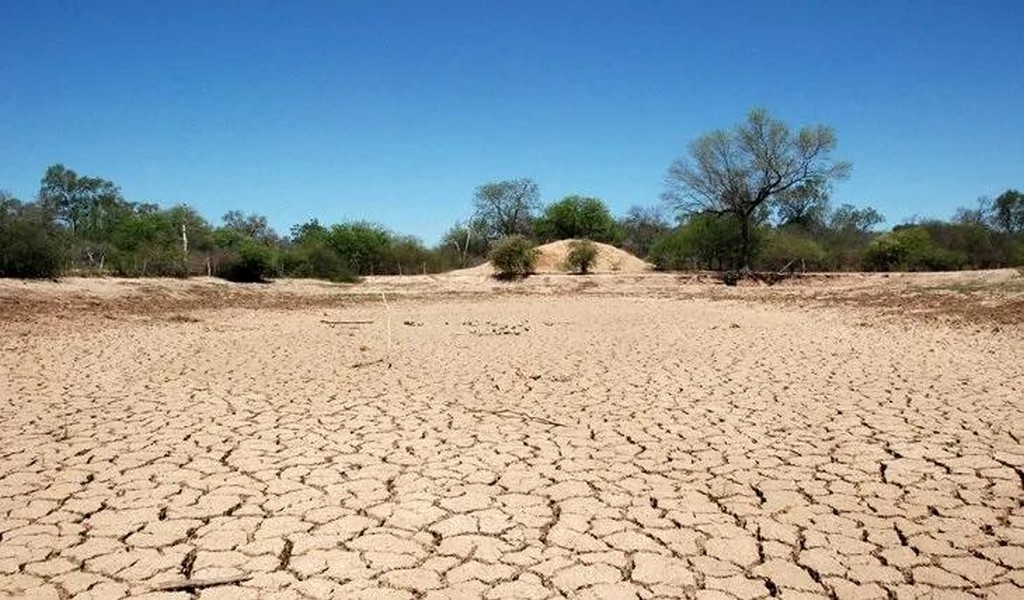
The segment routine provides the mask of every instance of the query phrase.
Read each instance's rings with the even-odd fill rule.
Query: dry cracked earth
[[[186,318],[133,318],[0,331],[0,597],[35,598],[730,598],[1024,598],[1024,345],[1018,329],[1001,332],[895,319],[871,322],[847,309],[812,309],[752,303],[642,298],[504,298],[393,302],[390,334],[380,305],[325,308],[195,311]]]

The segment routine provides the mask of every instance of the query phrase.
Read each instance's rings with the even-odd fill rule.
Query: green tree
[[[1003,239],[998,232],[992,230],[980,223],[947,222],[936,220],[929,220],[919,224],[919,228],[926,230],[936,246],[947,253],[946,268],[969,268],[978,269],[993,268],[1008,265],[1010,261],[1011,248],[1003,243]]]
[[[539,239],[547,241],[570,239],[585,239],[617,245],[621,240],[621,234],[615,221],[604,202],[596,198],[571,195],[547,206],[535,224],[535,232]]]
[[[87,268],[104,272],[107,255],[111,250],[109,242],[110,235],[120,221],[130,215],[132,208],[122,197],[118,188],[110,181],[96,177],[81,176],[61,164],[48,167],[41,181],[39,200],[43,209],[52,214],[68,228],[70,239],[72,256],[84,261]]]
[[[539,206],[539,188],[533,180],[525,178],[488,183],[478,187],[474,194],[475,219],[481,223],[483,235],[489,240],[494,240],[509,236],[520,235],[528,236],[532,234],[532,229],[534,213]]]
[[[285,275],[290,277],[319,279],[337,282],[355,282],[357,278],[347,263],[330,244],[330,231],[314,219],[292,227],[289,247],[281,254],[282,269]]]
[[[185,257],[169,214],[151,205],[143,205],[120,220],[107,240],[111,247],[111,267],[115,274],[124,276],[185,275]]]
[[[823,125],[803,127],[794,132],[785,124],[761,108],[749,112],[747,121],[731,131],[717,130],[701,136],[690,145],[690,158],[676,161],[670,166],[666,178],[665,200],[685,214],[700,214],[731,215],[737,219],[741,230],[740,248],[741,264],[748,267],[753,256],[752,232],[758,211],[802,187],[817,191],[826,190],[832,182],[846,177],[851,169],[848,163],[833,159],[832,153],[836,145],[836,136],[832,129]]]
[[[1000,231],[1012,235],[1024,234],[1024,194],[1014,189],[1010,189],[998,196],[993,203],[993,220],[996,226]]]
[[[265,245],[271,246],[279,242],[279,237],[270,226],[266,217],[258,214],[247,214],[237,210],[228,211],[222,218],[223,222],[219,236],[224,246],[243,239],[249,239]]]
[[[100,235],[110,230],[107,223],[112,217],[116,217],[124,205],[119,189],[111,182],[102,178],[82,176],[60,164],[49,166],[42,179],[39,194],[39,199],[44,208],[52,211],[68,228],[73,235],[85,238]]]
[[[713,269],[721,270],[734,269],[743,261],[740,254],[741,242],[741,227],[736,217],[732,215],[695,214],[676,230],[657,239],[651,249],[648,259],[658,270]],[[760,245],[761,237],[760,228],[755,228],[750,243],[755,254]]]
[[[254,214],[246,215],[238,211],[230,211],[223,216],[223,224],[212,232],[212,239],[217,250],[212,260],[214,273],[227,279],[240,282],[262,282],[278,273],[280,239],[269,225],[265,217]]]
[[[0,277],[37,278],[54,278],[60,275],[64,265],[65,255],[64,232],[55,222],[52,212],[37,204],[24,204],[9,194],[0,191]]]
[[[384,228],[375,224],[364,222],[351,222],[333,225],[329,230],[328,243],[341,258],[351,272],[358,275],[378,275],[393,272],[394,267],[389,264],[389,253],[391,245],[391,233]]]
[[[864,264],[871,270],[892,271],[898,270],[911,271],[954,270],[964,267],[965,259],[962,255],[939,246],[926,228],[918,225],[896,226],[891,232],[880,236],[871,242],[865,252]]]
[[[766,234],[759,257],[759,263],[763,268],[773,271],[781,270],[787,267],[792,270],[821,270],[825,268],[827,256],[825,251],[818,242],[792,227],[774,229]]]

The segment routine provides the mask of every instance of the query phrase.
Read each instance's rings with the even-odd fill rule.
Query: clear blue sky
[[[547,202],[574,192],[603,198],[614,211],[657,203],[665,169],[701,132],[738,123],[752,106],[764,106],[792,124],[825,123],[836,127],[841,157],[854,162],[853,176],[835,190],[833,201],[874,205],[894,224],[915,215],[949,217],[955,208],[1024,183],[1024,1],[937,1],[596,2],[583,0],[418,2],[92,1],[0,0],[0,187],[26,200],[34,196],[45,167],[59,161],[81,173],[112,179],[130,200],[192,204],[213,220],[231,208],[266,214],[279,232],[314,216],[325,222],[366,218],[433,243],[452,222],[467,215],[475,186],[500,178],[533,177]]]

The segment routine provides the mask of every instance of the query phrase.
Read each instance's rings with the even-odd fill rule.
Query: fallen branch
[[[154,591],[163,591],[167,592],[180,591],[186,591],[193,592],[200,589],[225,585],[231,585],[243,582],[251,579],[252,575],[247,574],[225,577],[204,579],[186,580],[161,584],[153,588]]]
[[[488,414],[499,417],[509,415],[518,417],[522,419],[539,422],[553,426],[568,427],[565,424],[544,418],[509,409],[488,410],[486,409],[466,409],[467,412],[474,413],[481,413]]]
[[[357,363],[352,365],[351,368],[360,368],[370,366],[381,363],[385,362],[384,358],[375,360]],[[390,363],[389,364],[390,367]]]
[[[324,324],[332,326],[341,325],[362,325],[371,324],[375,321],[369,320],[340,320],[342,321],[334,320],[329,320],[321,319],[320,322]]]

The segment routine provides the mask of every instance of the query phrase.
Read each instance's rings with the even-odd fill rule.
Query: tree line
[[[372,222],[352,221],[325,225],[314,219],[292,227],[286,236],[273,230],[264,216],[231,210],[215,225],[185,203],[169,207],[126,200],[117,185],[105,178],[81,175],[60,164],[46,169],[36,198],[28,203],[0,191],[0,277],[58,277],[66,274],[182,277],[202,275],[254,282],[282,276],[352,282],[362,276],[442,272],[482,264],[503,239],[522,238],[529,245],[564,239],[585,239],[614,245],[647,260],[660,270],[805,270],[824,271],[957,270],[1024,265],[1024,194],[1013,189],[959,211],[949,220],[921,220],[879,231],[885,218],[873,208],[831,203],[832,184],[850,175],[850,164],[833,157],[837,137],[830,127],[819,125],[793,129],[764,110],[754,110],[734,129],[711,131],[691,143],[688,155],[672,163],[667,172],[662,203],[649,207],[635,206],[616,218],[600,198],[573,195],[543,205],[538,184],[528,177],[487,183],[473,191],[471,217],[452,225],[435,247]]]

